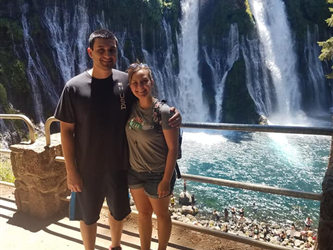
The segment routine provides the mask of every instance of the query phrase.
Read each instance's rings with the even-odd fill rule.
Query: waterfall
[[[120,68],[124,68],[124,69],[130,65],[131,63],[129,59],[125,56],[124,50],[125,46],[125,41],[127,36],[127,32],[126,30],[122,32],[115,33],[116,38],[117,36],[118,42],[118,47],[119,55],[118,53],[117,63],[116,67],[119,69]],[[134,56],[133,57],[134,59]]]
[[[215,103],[216,107],[215,118],[215,122],[221,122],[222,120],[223,93],[228,73],[231,69],[235,61],[239,60],[239,41],[238,24],[232,24],[228,35],[226,38],[222,38],[222,44],[225,44],[225,52],[217,49],[213,49],[209,56],[207,48],[203,46],[203,49],[205,60],[210,68],[213,76],[213,83],[215,87]]]
[[[262,63],[264,56],[263,48],[260,45],[260,40],[256,39],[251,40],[242,38],[241,49],[243,57],[245,62],[246,68],[246,83],[249,93],[255,104],[258,114],[265,115],[272,114],[274,109],[272,102],[273,97],[274,99],[273,92],[271,95],[271,89],[268,72],[267,68],[262,67]]]
[[[281,118],[291,121],[292,116],[296,114],[300,111],[300,99],[299,80],[296,72],[297,66],[297,58],[294,49],[294,45],[286,15],[285,6],[282,0],[269,1],[261,0],[249,0],[252,12],[255,18],[256,26],[259,36],[261,44],[263,47],[264,57],[262,63],[264,65],[268,68],[273,84],[273,89],[270,90],[274,92],[276,100],[275,104],[276,108],[274,114],[267,114],[271,119],[272,116],[276,117],[277,123],[281,122]]]
[[[87,55],[86,50],[88,46],[87,42],[87,38],[89,35],[89,17],[87,12],[87,8],[85,5],[85,0],[81,0],[75,7],[75,9],[74,16],[72,25],[73,29],[72,30],[77,32],[74,52],[76,53],[75,56],[75,60],[77,60],[78,69],[80,73],[87,69]]]
[[[179,108],[182,112],[183,118],[184,121],[199,122],[203,122],[208,120],[208,108],[203,99],[203,92],[202,83],[198,71],[198,50],[199,52],[198,43],[198,35],[199,1],[195,0],[184,0],[181,2],[182,14],[182,20],[180,21],[181,29],[181,34],[178,40],[179,56],[179,82],[175,83],[177,86],[180,94],[179,99]]]
[[[83,0],[79,4],[75,5],[74,15],[72,18],[68,9],[59,7],[57,5],[45,8],[43,22],[47,28],[50,37],[49,41],[53,49],[53,56],[64,82],[65,83],[77,74],[82,72],[87,69],[87,57],[86,48],[88,47],[87,40],[89,29],[89,17]]]
[[[58,100],[58,96],[54,90],[50,76],[48,74],[46,69],[39,56],[38,49],[35,47],[34,42],[29,34],[29,25],[27,21],[26,15],[28,11],[28,3],[21,6],[22,17],[22,21],[24,44],[24,48],[27,59],[27,64],[26,71],[31,87],[34,109],[36,117],[36,123],[42,123],[44,120],[43,112],[42,97],[49,101],[51,104],[55,106]]]
[[[159,59],[157,56],[154,49],[152,53],[150,53],[145,49],[144,44],[143,37],[141,42],[143,46],[142,47],[142,52],[144,56],[144,60],[152,69],[153,75],[158,93],[159,100],[166,99],[169,105],[174,106],[181,110],[181,105],[179,101],[179,94],[177,86],[175,86],[179,81],[177,76],[173,71],[173,51],[174,47],[172,41],[171,26],[163,18],[162,23],[162,28],[163,33],[161,34],[165,39],[165,47],[159,51]],[[159,60],[160,57],[163,60]],[[143,30],[140,31],[143,33]]]
[[[317,113],[322,112],[320,113],[327,112],[330,104],[330,95],[328,95],[328,87],[326,84],[325,76],[322,64],[318,58],[320,54],[320,48],[317,43],[319,40],[319,35],[318,26],[316,25],[312,33],[311,33],[308,25],[307,30],[307,37],[304,50],[304,54],[306,62],[307,74],[307,81],[309,90],[307,92],[311,94],[311,105],[314,112]]]

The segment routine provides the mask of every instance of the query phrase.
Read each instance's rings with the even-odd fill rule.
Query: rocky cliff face
[[[52,115],[58,98],[66,81],[83,70],[91,66],[85,51],[88,36],[93,30],[103,27],[114,31],[119,39],[120,46],[118,68],[124,70],[129,63],[138,60],[147,62],[154,67],[154,74],[160,84],[158,88],[160,96],[169,100],[182,110],[182,104],[177,101],[181,95],[179,85],[181,67],[180,62],[180,44],[181,28],[180,21],[185,16],[182,4],[185,0],[146,1],[142,0],[56,1],[15,0],[11,2],[0,0],[0,32],[2,39],[0,63],[0,113],[17,112],[23,113],[38,123]],[[198,22],[198,73],[203,90],[203,101],[207,108],[207,121],[224,122],[257,123],[258,102],[249,89],[248,69],[245,51],[250,48],[258,36],[253,16],[247,0],[200,0]],[[307,82],[301,86],[302,96],[302,110],[310,109],[306,101],[315,97],[310,93],[315,91],[310,83],[311,76],[307,67],[310,60],[306,53],[309,49],[307,42],[312,34],[316,34],[314,39],[324,40],[330,35],[324,20],[329,16],[326,0],[312,1],[284,1],[295,44],[298,63],[298,74],[301,82]],[[269,99],[274,102],[274,96],[268,95],[261,101],[265,102]],[[321,91],[330,92],[328,82],[324,81],[325,88]],[[318,65],[326,71],[329,67]],[[326,110],[331,104],[324,104]]]

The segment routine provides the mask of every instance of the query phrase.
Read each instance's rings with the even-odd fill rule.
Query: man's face
[[[114,39],[110,39],[96,38],[94,42],[93,49],[89,48],[88,49],[88,53],[89,55],[92,59],[94,68],[98,68],[102,70],[110,70],[116,65],[117,57],[117,45],[115,40]]]

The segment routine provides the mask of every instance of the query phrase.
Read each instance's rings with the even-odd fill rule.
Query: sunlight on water
[[[287,138],[288,135],[284,134],[270,133],[268,133],[268,135],[272,140],[272,142],[276,150],[287,159],[290,164],[292,164],[301,161],[301,159],[299,159],[299,154],[296,147],[293,146],[295,145],[291,145]]]
[[[321,185],[328,162],[330,143],[330,138],[326,136],[294,135],[290,134],[231,132],[220,131],[184,130],[182,147],[183,157],[179,161],[181,172],[190,174],[265,185],[302,191],[321,193]],[[305,217],[309,214],[314,219],[316,226],[319,216],[319,202],[263,193],[188,181],[187,185],[189,192],[195,194],[200,212],[210,214],[214,208],[221,212],[225,207],[229,208],[233,206],[239,208],[244,207],[247,218],[284,223],[288,221],[293,221],[301,227]],[[176,195],[182,190],[182,180],[177,180],[175,190]],[[258,207],[258,213],[254,214],[252,210],[253,201]]]
[[[205,145],[212,145],[227,141],[227,139],[222,136],[223,135],[217,134],[210,134],[202,132],[183,132],[183,139],[186,140]]]

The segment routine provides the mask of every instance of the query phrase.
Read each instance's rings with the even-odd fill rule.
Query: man
[[[88,53],[93,62],[93,69],[84,72],[68,81],[64,89],[55,112],[55,117],[60,120],[62,146],[66,164],[68,188],[72,191],[70,210],[70,219],[80,220],[80,228],[85,250],[94,250],[97,228],[97,222],[104,199],[106,198],[109,209],[109,219],[112,243],[110,250],[121,250],[120,244],[124,218],[130,213],[127,179],[127,171],[130,167],[128,159],[128,148],[125,131],[125,125],[133,103],[136,99],[128,88],[128,81],[126,73],[113,69],[117,60],[117,39],[110,31],[102,29],[94,32],[90,35]],[[170,125],[179,126],[181,120],[178,114],[170,119]]]

